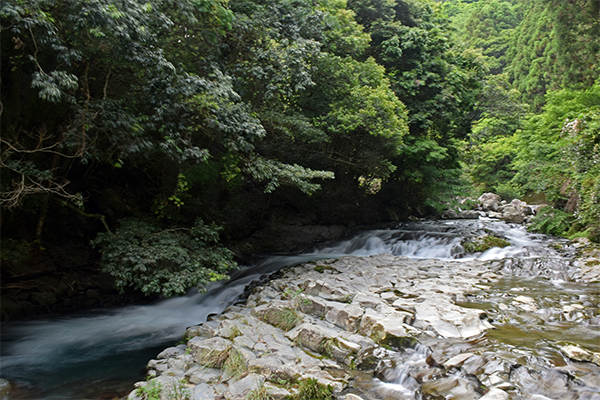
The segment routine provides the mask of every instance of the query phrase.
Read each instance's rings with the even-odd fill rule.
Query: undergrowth
[[[310,378],[299,383],[298,392],[293,395],[288,396],[286,400],[334,400],[333,389],[331,385],[324,385],[318,382],[318,380],[313,378]]]
[[[531,224],[528,229],[531,231],[554,235],[555,236],[566,236],[566,235],[574,221],[574,217],[570,214],[560,210],[558,210],[548,206],[549,207],[544,207],[538,211]]]

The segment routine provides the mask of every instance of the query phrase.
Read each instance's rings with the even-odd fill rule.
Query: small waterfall
[[[417,343],[414,347],[405,349],[403,353],[394,358],[389,359],[384,361],[388,364],[384,367],[379,367],[379,378],[384,380],[380,385],[379,391],[386,393],[396,399],[403,399],[420,400],[422,397],[419,391],[420,385],[415,378],[416,372],[427,367],[427,359],[431,352],[427,346]]]
[[[348,240],[322,247],[310,253],[291,256],[272,256],[251,267],[243,267],[233,275],[229,282],[215,284],[205,293],[192,292],[187,296],[169,299],[152,305],[127,307],[119,309],[93,311],[84,315],[2,324],[2,377],[21,383],[36,390],[29,398],[82,398],[80,389],[95,383],[106,388],[110,379],[121,379],[127,385],[144,378],[140,373],[149,359],[154,357],[163,348],[171,345],[182,337],[186,327],[206,321],[208,315],[221,312],[239,298],[248,284],[262,279],[284,266],[325,258],[334,258],[344,255],[366,256],[385,253],[414,258],[454,259],[453,249],[467,236],[475,236],[493,232],[508,239],[511,245],[503,249],[492,249],[477,256],[485,260],[505,260],[527,256],[532,260],[547,249],[540,246],[541,236],[527,234],[523,227],[509,225],[504,222],[481,220],[429,221],[399,224],[395,229],[365,231]],[[402,362],[408,366],[423,362],[422,348],[406,350],[409,358]],[[408,372],[406,377],[400,376],[392,384],[412,391]],[[508,260],[504,268],[513,268]]]

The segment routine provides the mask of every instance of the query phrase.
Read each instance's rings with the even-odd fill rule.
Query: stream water
[[[501,322],[486,340],[495,342],[496,351],[549,359],[557,359],[556,342],[577,343],[593,351],[600,352],[600,343],[598,307],[600,295],[598,287],[576,284],[577,265],[573,260],[574,250],[561,240],[528,233],[521,227],[497,221],[479,219],[417,222],[401,224],[393,229],[365,231],[346,241],[324,246],[310,253],[292,256],[271,256],[251,267],[243,267],[226,283],[215,284],[205,293],[191,293],[184,297],[168,299],[156,304],[90,312],[84,315],[2,324],[1,376],[19,386],[10,395],[10,399],[84,399],[114,398],[125,395],[135,382],[143,379],[142,371],[146,363],[161,350],[179,340],[187,327],[205,321],[210,314],[222,312],[228,305],[239,299],[248,284],[264,278],[284,266],[324,258],[333,258],[343,255],[365,256],[386,253],[416,258],[461,259],[477,258],[493,262],[508,277],[468,299],[462,305],[486,309],[492,318]],[[494,248],[482,254],[464,254],[460,245],[462,238],[481,235],[492,233],[510,240],[511,245],[502,249]],[[410,398],[415,398],[408,370],[398,370],[397,382],[387,383]],[[525,303],[514,302],[506,293],[519,293],[533,299],[535,311]],[[426,350],[415,348],[410,359],[416,369],[424,359]],[[490,351],[489,346],[480,351]]]

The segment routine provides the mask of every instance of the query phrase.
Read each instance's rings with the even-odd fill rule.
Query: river
[[[599,285],[580,285],[576,282],[578,267],[574,260],[575,250],[564,240],[528,233],[522,226],[491,220],[471,220],[426,221],[400,224],[394,228],[365,231],[346,241],[326,245],[306,254],[287,256],[271,256],[252,266],[241,267],[227,283],[214,284],[206,293],[190,292],[187,296],[169,299],[151,305],[134,306],[111,310],[100,310],[77,315],[2,324],[1,376],[16,385],[10,395],[10,399],[84,399],[117,398],[128,393],[135,381],[143,380],[144,365],[161,350],[179,340],[187,327],[205,321],[210,314],[222,312],[228,305],[238,300],[247,285],[254,281],[262,280],[282,267],[312,260],[350,255],[363,256],[386,253],[413,258],[458,259],[466,260],[476,258],[492,262],[506,277],[497,285],[482,288],[482,292],[465,299],[463,306],[485,309],[499,324],[488,334],[499,352],[510,352],[517,348],[528,356],[556,360],[556,343],[563,342],[578,344],[599,353],[600,343],[598,307],[600,294]],[[510,243],[509,247],[492,249],[481,254],[462,254],[460,244],[463,238],[490,233],[506,238]],[[513,292],[534,300],[529,308],[504,301],[506,293]],[[422,358],[417,348],[416,365]],[[532,387],[536,382],[525,382]]]

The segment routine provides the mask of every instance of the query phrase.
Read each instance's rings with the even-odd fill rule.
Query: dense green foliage
[[[465,169],[478,191],[495,191],[507,200],[523,196],[544,200],[557,208],[540,212],[533,224],[533,229],[553,234],[582,235],[598,240],[600,235],[600,184],[598,126],[600,59],[600,3],[586,0],[560,1],[480,1],[473,2],[451,1],[445,8],[455,16],[455,24],[459,29],[456,36],[469,45],[478,47],[485,54],[492,73],[480,98],[478,119],[473,126],[473,134],[462,144]]]
[[[510,64],[509,71],[516,87],[523,95],[523,99],[539,110],[544,101],[544,95],[549,90],[557,90],[564,87],[583,88],[591,86],[600,75],[600,60],[597,56],[600,52],[600,3],[593,0],[562,1],[558,0],[535,0],[527,3],[522,22],[512,36],[507,58]]]
[[[92,244],[101,248],[104,269],[116,278],[116,285],[119,290],[124,290],[126,286],[132,286],[146,294],[159,293],[166,297],[185,294],[189,287],[204,287],[207,283],[226,278],[226,273],[235,265],[230,251],[218,245],[218,228],[214,226],[207,226],[200,220],[190,229],[169,229],[163,230],[151,224],[133,220],[123,220],[114,235],[109,233],[100,233]]]
[[[599,41],[598,2],[587,0],[453,0],[441,2],[430,0],[180,0],[172,2],[130,0],[73,2],[61,0],[6,0],[0,7],[2,25],[1,164],[2,239],[15,254],[34,245],[42,255],[49,248],[96,248],[102,268],[117,279],[117,288],[134,287],[146,293],[174,294],[224,276],[236,263],[222,244],[248,237],[266,224],[286,220],[314,224],[360,224],[427,213],[462,190],[465,175],[479,192],[493,190],[506,198],[543,193],[548,201],[574,215],[573,222],[590,237],[598,236],[598,105]],[[47,270],[61,266],[46,256]],[[10,271],[23,264],[14,258]]]
[[[102,268],[116,278],[119,289],[131,286],[148,293],[172,294],[222,275],[235,263],[213,240],[195,233],[195,220],[222,226],[225,241],[248,237],[267,220],[300,216],[308,223],[364,223],[411,213],[449,181],[446,170],[456,177],[458,152],[452,138],[468,132],[468,116],[479,88],[480,68],[477,58],[454,47],[445,35],[449,24],[434,4],[427,1],[389,2],[381,13],[368,17],[355,5],[341,1],[284,1],[218,0],[165,2],[129,0],[76,3],[57,0],[3,1],[2,6],[2,81],[6,83],[2,92],[2,170],[3,239],[54,247],[70,241],[82,246],[101,232],[93,242],[101,255]]]

